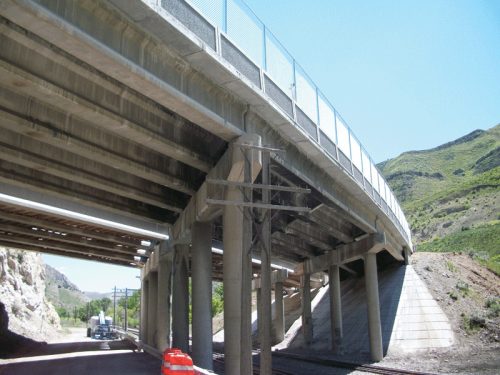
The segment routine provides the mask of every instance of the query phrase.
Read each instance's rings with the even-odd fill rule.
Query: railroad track
[[[435,375],[430,373],[391,368],[375,365],[354,363],[328,359],[318,358],[307,356],[302,356],[297,354],[277,352],[273,352],[273,356],[286,358],[330,367],[341,368],[370,373],[386,375]],[[298,375],[294,372],[289,372],[284,370],[273,368],[271,373],[274,375]],[[223,365],[224,361],[224,355],[221,353],[214,353],[214,361]],[[253,374],[258,375],[260,373],[258,364],[253,363]]]
[[[384,375],[436,375],[431,373],[391,368],[375,365],[354,363],[335,360],[298,355],[298,354],[278,352],[273,352],[273,356],[287,358],[310,363],[326,366],[340,368]]]

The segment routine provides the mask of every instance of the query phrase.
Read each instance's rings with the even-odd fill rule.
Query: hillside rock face
[[[85,304],[89,299],[84,293],[80,291],[76,285],[74,284],[63,274],[46,263],[44,266],[45,276],[45,282],[46,286],[45,290],[45,294],[48,299],[56,309],[60,308],[70,312],[76,307],[77,308]]]
[[[0,247],[0,301],[4,306],[5,311],[1,320],[4,324],[0,329],[5,329],[6,314],[8,317],[8,329],[12,332],[39,341],[45,341],[57,335],[57,331],[61,328],[59,317],[53,306],[45,297],[45,274],[44,267],[41,257],[38,253]],[[0,336],[6,333],[2,331]]]

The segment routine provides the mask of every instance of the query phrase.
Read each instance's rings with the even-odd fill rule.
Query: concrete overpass
[[[270,369],[271,327],[271,287],[279,291],[284,281],[301,284],[304,336],[312,338],[310,303],[311,274],[328,272],[332,305],[332,350],[339,347],[343,335],[339,282],[344,273],[366,273],[372,359],[381,360],[382,352],[377,281],[377,253],[383,252],[402,262],[412,248],[409,227],[400,206],[364,148],[329,101],[271,33],[245,5],[238,0],[196,1],[171,0],[109,1],[5,0],[0,3],[0,223],[0,244],[142,268],[142,341],[160,350],[172,345],[188,349],[188,276],[193,278],[193,357],[200,366],[211,368],[211,278],[224,280],[226,374],[251,373],[250,294],[253,285],[260,287],[261,321],[261,370]],[[293,277],[270,271],[272,267],[294,270]],[[275,341],[282,337],[279,318],[274,323]],[[225,252],[212,256],[213,242]],[[252,268],[252,258],[260,260],[260,266]]]

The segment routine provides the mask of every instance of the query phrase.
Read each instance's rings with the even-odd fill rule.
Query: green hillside
[[[60,315],[64,316],[68,313],[71,313],[76,308],[78,308],[86,303],[89,299],[79,290],[77,286],[70,281],[66,276],[47,264],[45,264],[45,279],[46,287],[45,294],[47,298],[54,306]]]
[[[414,240],[419,249],[432,251],[466,251],[483,254],[480,258],[499,273],[500,235],[500,193],[500,124],[486,131],[477,130],[463,137],[430,150],[406,152],[395,158],[379,164],[378,166],[401,203],[412,229]]]

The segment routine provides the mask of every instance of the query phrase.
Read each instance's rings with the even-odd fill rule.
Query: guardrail
[[[261,90],[272,101],[298,126],[302,129],[357,182],[390,219],[411,246],[411,234],[409,226],[398,201],[365,149],[334,107],[302,68],[264,24],[242,0],[161,0],[161,6],[174,16],[244,76],[257,90]]]

